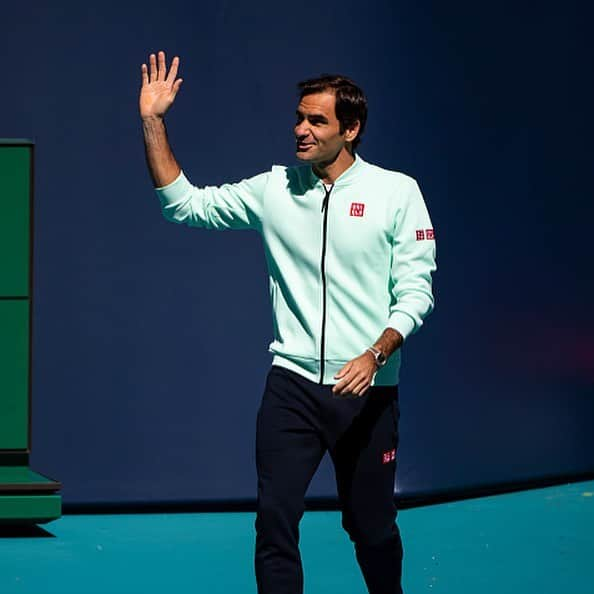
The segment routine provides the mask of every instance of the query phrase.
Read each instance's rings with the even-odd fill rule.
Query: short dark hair
[[[309,79],[299,82],[297,86],[300,93],[300,100],[307,95],[331,91],[335,93],[335,108],[336,116],[340,124],[340,134],[344,133],[345,129],[359,120],[360,126],[358,135],[352,142],[353,152],[361,140],[361,136],[364,130],[367,118],[367,100],[361,88],[353,80],[341,75],[322,74],[320,77]]]

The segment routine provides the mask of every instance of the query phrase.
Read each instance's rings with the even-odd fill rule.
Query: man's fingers
[[[343,394],[348,394],[353,393],[356,388],[362,384],[362,380],[359,376],[355,376],[347,385],[341,392]]]
[[[141,66],[141,72],[142,86],[144,86],[148,84],[148,75],[147,68],[146,64],[143,63]]]
[[[165,58],[165,54],[163,51],[159,51],[158,54],[158,73],[157,80],[162,81],[166,80],[165,79],[166,71]]]
[[[368,379],[364,378],[352,391],[353,394],[357,396],[362,396],[365,392],[367,388],[368,384]]]
[[[344,386],[347,386],[352,380],[355,376],[355,372],[351,369],[350,364],[348,368],[344,367],[344,372],[342,371],[336,374],[335,378],[341,377],[340,381],[334,386],[333,391],[336,392],[340,392]]]
[[[339,393],[341,389],[345,384],[346,383],[345,380],[340,380],[342,381],[337,382],[332,389],[332,392],[335,393]]]
[[[350,373],[342,380],[336,386],[336,392],[340,394],[349,392],[360,383],[365,378],[359,373]]]
[[[338,382],[335,385],[332,390],[335,393],[340,393],[344,387],[348,385],[348,384],[351,380],[351,377],[349,374]]]
[[[156,58],[155,54],[150,54],[149,60],[150,68],[150,83],[154,82],[157,78],[157,73]]]
[[[174,95],[175,96],[179,90],[183,81],[184,80],[180,78],[174,83],[172,91]]]
[[[173,85],[177,75],[179,64],[179,57],[175,56],[177,57],[174,57],[168,74],[167,73],[166,82],[167,82],[171,85]]]

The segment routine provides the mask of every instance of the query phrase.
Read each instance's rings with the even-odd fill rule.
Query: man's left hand
[[[341,369],[333,378],[341,380],[331,389],[333,393],[339,395],[344,395],[351,394],[355,396],[363,396],[371,384],[373,377],[377,370],[375,359],[371,352],[367,351],[365,353],[345,364]]]

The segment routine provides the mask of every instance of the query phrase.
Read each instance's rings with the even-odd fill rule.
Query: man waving
[[[306,490],[326,450],[334,464],[343,525],[354,544],[356,556],[370,594],[401,593],[402,544],[396,522],[394,486],[398,437],[398,385],[402,342],[419,329],[434,305],[431,276],[435,268],[435,233],[423,198],[414,178],[367,163],[357,152],[367,119],[367,103],[364,93],[352,80],[340,75],[329,75],[300,82],[294,131],[296,156],[304,165],[288,167],[276,166],[251,178],[219,186],[195,187],[183,173],[168,144],[164,118],[182,84],[177,75],[180,60],[175,56],[168,73],[164,52],[150,56],[149,68],[143,64],[140,106],[148,165],[164,215],[170,221],[204,229],[253,229],[262,235],[268,271],[274,333],[269,349],[273,356],[257,418],[256,435],[256,461],[258,476],[255,565],[259,594],[301,594],[304,585],[298,540]]]

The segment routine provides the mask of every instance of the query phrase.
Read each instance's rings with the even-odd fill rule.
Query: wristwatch
[[[378,368],[383,366],[386,364],[387,360],[386,356],[379,350],[371,346],[366,349],[367,351],[371,352],[374,356],[376,364]]]

